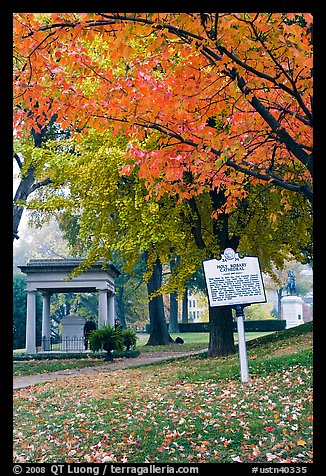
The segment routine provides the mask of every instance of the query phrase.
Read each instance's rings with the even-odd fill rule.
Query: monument
[[[84,351],[85,347],[84,327],[87,320],[81,316],[69,315],[63,317],[61,321],[62,329],[61,350],[66,352],[73,351]]]
[[[286,320],[286,329],[288,329],[300,325],[304,323],[303,318],[303,301],[301,297],[297,296],[296,283],[294,271],[290,270],[288,272],[288,280],[285,288],[288,294],[287,296],[282,297],[281,302],[282,315],[282,319]]]
[[[70,277],[71,272],[84,261],[81,259],[30,259],[26,265],[18,267],[27,275],[26,283],[27,301],[26,332],[26,353],[33,354],[36,352],[36,293],[41,292],[43,299],[42,322],[42,340],[46,343],[49,343],[51,334],[50,299],[52,293],[59,293],[98,292],[98,325],[108,324],[113,326],[115,318],[115,307],[114,303],[115,289],[114,282],[116,277],[121,273],[111,264],[106,263],[102,260],[95,262],[88,270],[81,273],[74,277]],[[43,350],[50,350],[47,345]]]

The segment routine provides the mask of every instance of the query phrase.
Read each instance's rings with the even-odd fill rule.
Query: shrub
[[[124,346],[125,346],[127,351],[128,351],[132,348],[134,349],[136,346],[137,340],[138,338],[135,331],[131,329],[126,329],[122,330],[123,342]]]
[[[123,340],[122,331],[108,325],[105,325],[91,332],[89,336],[89,341],[91,350],[95,352],[103,349],[107,352],[105,360],[113,360],[112,351],[115,350],[122,353],[123,347]]]

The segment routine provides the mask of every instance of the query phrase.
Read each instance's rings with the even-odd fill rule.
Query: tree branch
[[[14,157],[20,169],[22,168],[22,164],[23,165],[19,156],[16,152],[14,155]]]
[[[277,177],[271,170],[266,170],[266,174],[261,173],[241,166],[230,159],[227,158],[226,165],[231,167],[238,171],[250,176],[251,176],[260,180],[269,182],[288,190],[298,193],[305,196],[312,204],[313,202],[313,193],[311,188],[307,186],[300,185],[296,185],[285,181],[279,177]]]
[[[229,166],[249,176],[251,176],[264,181],[268,181],[278,186],[301,194],[313,204],[313,191],[309,186],[297,185],[289,183],[275,176],[272,178],[271,171],[267,170],[268,175],[262,174],[241,166],[230,159],[227,159],[223,165]],[[180,134],[174,132],[168,128],[155,123],[150,124],[148,123],[134,123],[138,126],[157,130],[168,136],[178,139],[180,142],[191,146],[197,148],[199,144],[189,140],[184,139]],[[221,151],[211,147],[210,149],[218,158],[222,155]],[[107,119],[122,122],[129,122],[125,119],[120,119],[112,117],[107,117]],[[275,118],[266,110],[269,115],[273,118],[273,121],[277,122]],[[308,155],[309,161],[312,160],[312,156]]]
[[[31,193],[33,192],[37,189],[44,186],[50,184],[48,183],[52,183],[52,180],[49,178],[48,178],[44,180],[45,181],[34,183],[30,188],[29,193]]]
[[[191,209],[191,210],[196,217],[196,219],[195,217],[191,226],[191,232],[194,238],[196,244],[199,249],[205,249],[206,246],[202,236],[202,226],[200,213],[198,209],[197,204],[194,197],[191,197],[191,198],[187,200]]]
[[[228,75],[236,80],[237,84],[241,91],[245,96],[251,93],[252,97],[249,102],[269,126],[279,139],[294,156],[307,168],[311,175],[313,175],[311,155],[306,153],[298,142],[295,141],[290,135],[281,125],[256,96],[253,95],[251,89],[246,84],[244,80],[234,68],[230,71],[228,71]]]

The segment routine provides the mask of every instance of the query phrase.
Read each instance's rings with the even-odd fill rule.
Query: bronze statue
[[[286,285],[286,289],[289,295],[296,295],[296,291],[295,276],[293,271],[291,270],[288,271],[288,276],[289,278]]]

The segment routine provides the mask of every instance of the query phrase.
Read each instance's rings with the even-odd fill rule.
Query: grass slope
[[[14,392],[14,462],[126,462],[183,462],[190,463],[213,462],[248,462],[307,463],[312,461],[312,324],[305,324],[296,328],[271,334],[247,343],[251,381],[244,385],[239,380],[239,365],[238,356],[208,359],[204,355],[111,373],[63,379]]]

